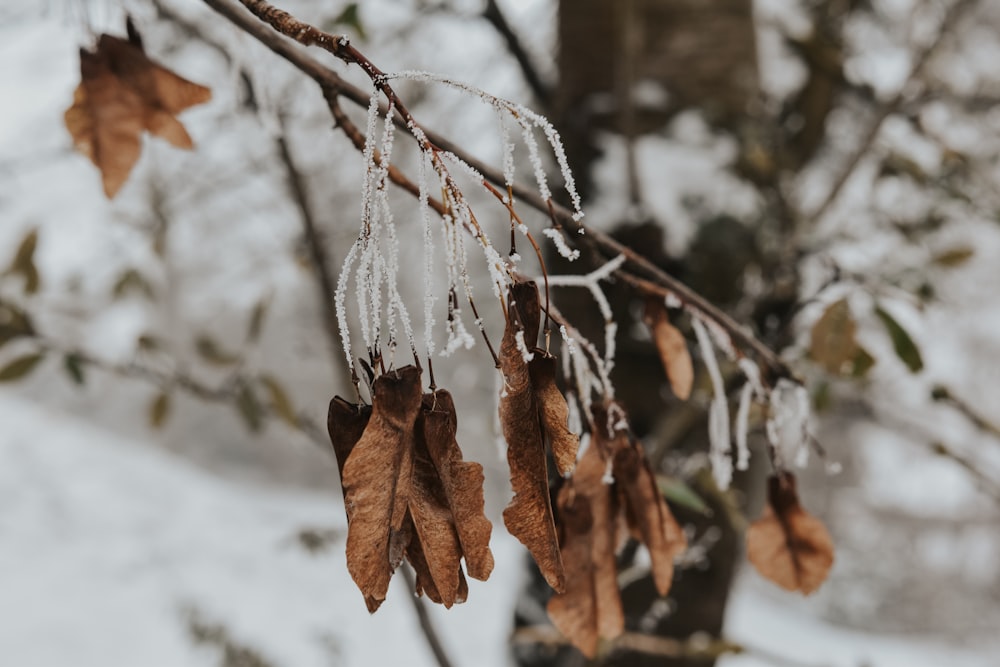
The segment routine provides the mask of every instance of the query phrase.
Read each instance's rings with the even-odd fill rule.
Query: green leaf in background
[[[263,375],[259,379],[268,392],[271,404],[276,413],[287,423],[294,428],[298,428],[298,418],[285,390],[275,378],[269,375]]]
[[[919,349],[911,337],[901,325],[886,311],[880,306],[876,306],[875,312],[886,328],[898,357],[904,362],[911,372],[915,373],[923,370],[923,361]]]
[[[11,304],[0,301],[0,346],[1,346],[19,337],[31,336],[35,331],[27,314],[15,306]]]
[[[37,292],[40,286],[40,277],[34,261],[34,256],[38,239],[38,229],[32,229],[25,236],[20,243],[14,258],[5,274],[21,274],[25,278],[24,290],[26,294],[33,294]]]
[[[932,260],[935,265],[947,268],[954,268],[960,266],[965,263],[974,256],[974,249],[968,246],[959,246],[946,250],[934,256]]]
[[[228,352],[222,349],[220,345],[212,338],[206,334],[198,336],[195,342],[197,351],[204,360],[216,365],[232,365],[238,363],[241,358],[238,354]]]
[[[64,367],[67,373],[76,384],[81,385],[85,384],[85,378],[83,368],[85,361],[81,356],[75,353],[70,353],[65,355],[64,360]]]
[[[658,487],[662,495],[669,501],[677,505],[687,508],[705,516],[712,516],[712,510],[704,500],[688,485],[681,479],[667,475],[659,474],[656,478]]]
[[[351,2],[345,6],[342,12],[329,23],[330,28],[337,26],[345,26],[353,30],[358,37],[362,42],[367,41],[367,35],[360,18],[359,3],[355,2]]]
[[[854,378],[864,378],[875,364],[877,360],[866,350],[859,346],[853,359],[853,366],[851,374]]]
[[[136,342],[138,349],[149,352],[155,351],[160,349],[161,345],[158,338],[151,334],[146,333],[139,336]]]
[[[9,382],[18,380],[30,374],[44,357],[44,353],[36,353],[20,357],[10,362],[0,369],[0,382]]]
[[[153,428],[158,429],[164,425],[171,408],[171,401],[169,393],[165,391],[155,397],[149,407],[149,423]]]
[[[262,413],[260,405],[254,393],[249,385],[243,385],[236,398],[236,406],[248,429],[254,433],[259,432],[262,426]]]
[[[153,287],[145,277],[133,267],[123,272],[119,277],[112,289],[112,294],[113,298],[118,299],[125,297],[131,292],[137,292],[151,300],[155,299],[155,291]]]

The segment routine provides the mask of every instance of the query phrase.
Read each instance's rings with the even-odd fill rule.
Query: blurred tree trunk
[[[677,111],[696,106],[711,121],[728,127],[746,117],[758,91],[755,36],[750,0],[561,0],[558,23],[559,80],[549,112],[557,124],[584,197],[597,195],[588,173],[600,153],[594,141],[599,131],[620,135],[630,147],[635,137],[662,129]],[[740,545],[739,535],[721,496],[706,475],[689,481],[712,508],[711,516],[674,507],[678,520],[695,530],[694,541],[707,546],[706,556],[696,567],[678,568],[669,598],[660,600],[649,575],[627,582],[622,590],[627,630],[685,640],[697,633],[719,638]],[[613,378],[636,434],[646,442],[655,466],[665,457],[707,450],[706,414],[692,402],[682,404],[671,396],[653,343],[631,336],[642,308],[625,289],[612,285],[606,290],[619,324],[617,363]],[[672,273],[679,274],[721,306],[734,305],[754,234],[735,221],[712,220],[684,258],[669,258],[664,249],[664,228],[653,219],[623,220],[612,235]],[[515,651],[519,665],[617,665],[626,666],[711,667],[715,659],[671,659],[639,653],[616,651],[589,663],[575,648],[519,645]],[[564,290],[558,294],[560,309],[592,340],[603,340],[603,324],[585,291]],[[544,606],[551,592],[535,572],[518,608],[517,625],[544,623]],[[628,150],[630,200],[640,212],[643,204],[634,162]],[[585,261],[570,265],[554,254],[547,260],[553,273],[590,271]],[[636,553],[631,544],[620,557],[620,568],[627,569]],[[697,266],[725,267],[729,270],[697,271]],[[749,475],[737,475],[736,486],[744,485]],[[727,256],[736,249],[743,257]]]

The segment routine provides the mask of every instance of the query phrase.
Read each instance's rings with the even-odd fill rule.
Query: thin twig
[[[871,149],[886,119],[897,111],[908,97],[913,94],[912,86],[922,78],[929,63],[947,35],[966,10],[975,4],[976,0],[956,0],[946,14],[934,39],[918,52],[909,75],[896,94],[877,108],[873,118],[859,145],[847,160],[825,199],[809,217],[810,222],[814,224],[819,221],[838,197],[841,191],[863,158]]]
[[[440,667],[453,667],[451,662],[430,616],[423,598],[411,593],[410,597],[421,628],[439,666]],[[413,573],[409,567],[404,565],[401,569],[407,588],[411,591],[416,590],[416,581]]]
[[[542,79],[536,66],[516,33],[508,21],[495,0],[488,0],[482,14],[483,18],[489,22],[503,39],[508,50],[515,59],[528,86],[540,104],[546,108],[550,107],[552,99],[552,90]]]

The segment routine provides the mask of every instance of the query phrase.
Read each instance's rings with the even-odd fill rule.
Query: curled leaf
[[[530,378],[543,430],[549,444],[558,472],[564,476],[570,473],[575,465],[579,446],[579,437],[568,428],[569,408],[564,397],[556,385],[557,362],[555,357],[535,347],[533,357],[528,364]]]
[[[371,416],[360,439],[347,457],[343,467],[342,481],[348,518],[347,561],[349,571],[365,598],[369,611],[375,611],[385,598],[391,576],[401,560],[411,535],[407,523],[407,507],[412,483],[414,434],[421,403],[420,370],[412,365],[383,374],[375,381]]]
[[[826,578],[833,563],[834,553],[832,540],[823,523],[802,508],[797,495],[795,477],[788,472],[772,477],[768,480],[768,503],[761,518],[751,524],[747,532],[746,541],[748,558],[761,575],[789,591],[799,591],[807,595],[817,590]]]
[[[587,498],[575,492],[572,485],[566,484],[560,490],[557,501],[560,519],[561,551],[568,584],[565,592],[554,595],[547,604],[547,611],[553,623],[562,634],[588,658],[592,658],[596,655],[599,636],[597,613],[598,598],[593,575],[592,553],[593,531],[595,524]],[[615,597],[621,600],[616,586]]]
[[[687,548],[686,537],[659,491],[655,476],[646,459],[640,442],[630,441],[627,446],[618,446],[614,454],[613,463],[614,477],[626,511],[626,518],[633,533],[648,549],[651,561],[651,569],[655,585],[660,595],[665,596],[669,591],[673,579],[674,559]]]
[[[483,490],[484,476],[482,466],[477,463],[465,462],[456,440],[457,418],[454,403],[450,393],[445,390],[439,390],[434,394],[424,396],[423,423],[423,438],[451,511],[469,575],[480,580],[487,580],[493,568],[494,561],[489,545],[492,527],[485,515]]]
[[[504,384],[499,403],[499,415],[502,432],[508,446],[507,453],[514,496],[502,515],[508,531],[522,542],[532,555],[547,583],[558,592],[564,591],[565,580],[551,506],[542,429],[528,367],[518,342],[519,337],[530,346],[537,340],[540,312],[537,288],[533,282],[512,284],[508,297],[508,317],[499,352],[499,358]]]
[[[667,310],[661,298],[651,298],[646,301],[644,320],[649,328],[673,392],[680,400],[687,400],[690,395],[694,377],[693,366],[686,342],[680,331],[670,323]]]

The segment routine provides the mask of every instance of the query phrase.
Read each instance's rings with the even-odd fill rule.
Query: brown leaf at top
[[[567,581],[566,591],[553,596],[546,606],[550,618],[557,629],[588,658],[596,656],[599,634],[598,630],[597,605],[598,596],[594,584],[592,555],[593,530],[595,526],[589,503],[584,495],[576,493],[573,483],[565,483],[557,495],[562,555]],[[619,595],[616,587],[615,596]]]
[[[558,592],[564,591],[565,580],[549,495],[547,468],[541,424],[528,368],[517,341],[518,333],[523,332],[524,345],[532,346],[537,338],[540,313],[537,287],[531,282],[512,284],[508,297],[508,318],[500,347],[499,358],[504,383],[499,402],[499,414],[502,431],[508,446],[507,454],[514,496],[503,514],[508,531],[527,547],[549,585]]]
[[[528,364],[530,378],[543,430],[549,444],[558,472],[564,476],[570,473],[575,465],[580,438],[568,428],[569,409],[566,400],[556,385],[557,359],[538,348],[533,348],[533,357]]]
[[[358,443],[349,454],[344,465],[342,476],[348,520],[347,555],[348,569],[373,612],[384,599],[392,573],[401,560],[411,536],[405,525],[412,482],[414,437],[421,399],[420,370],[411,365],[381,375],[374,383],[371,417]]]
[[[175,116],[186,108],[208,101],[212,95],[210,89],[188,81],[149,59],[144,52],[138,39],[129,41],[105,34],[100,37],[95,51],[81,50],[81,82],[74,94],[74,103],[65,114],[65,122],[77,149],[92,160],[101,171],[105,193],[110,198],[115,195],[127,178],[139,156],[141,148],[140,135],[144,129],[167,140],[176,147],[190,149],[194,144],[185,129]],[[130,25],[130,34],[135,34],[134,27]]]
[[[480,580],[487,580],[494,566],[494,560],[489,545],[492,527],[484,512],[483,469],[481,464],[463,461],[462,453],[456,440],[457,416],[452,396],[445,390],[438,390],[433,394],[425,395],[422,413],[424,440],[452,514],[469,575]]]
[[[687,548],[686,538],[659,491],[654,474],[645,457],[640,443],[633,441],[628,446],[618,448],[614,455],[613,466],[615,481],[623,500],[629,525],[649,551],[653,578],[658,592],[662,596],[667,595],[672,582],[675,557]]]
[[[694,377],[693,366],[686,342],[680,331],[670,323],[667,311],[662,299],[650,297],[646,302],[644,320],[649,328],[673,392],[680,400],[687,400],[690,395]]]
[[[799,591],[807,595],[817,590],[826,578],[833,563],[834,551],[832,539],[821,521],[804,510],[799,503],[794,476],[788,472],[772,477],[768,480],[768,503],[761,518],[751,524],[747,531],[747,557],[761,575],[789,591]]]

